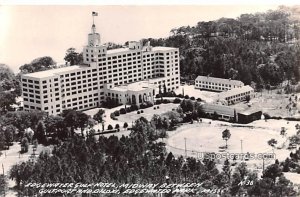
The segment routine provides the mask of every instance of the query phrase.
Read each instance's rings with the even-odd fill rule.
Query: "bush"
[[[144,109],[147,108],[147,104],[146,103],[142,103],[140,106],[140,109]]]
[[[161,94],[157,94],[156,97],[156,98],[160,98],[161,96]]]
[[[189,99],[189,96],[187,95],[184,96],[185,99]]]
[[[118,110],[117,110],[114,112],[115,116],[119,116],[120,115],[120,111]]]
[[[121,113],[119,114],[126,114],[127,113],[125,109],[126,108],[121,108],[119,112]]]
[[[179,99],[180,98],[184,98],[185,97],[181,94],[178,94]]]
[[[161,100],[156,100],[156,105],[159,105],[163,102]]]
[[[165,104],[172,102],[171,101],[167,99],[164,99],[163,102]]]
[[[159,109],[159,106],[155,107],[158,109]]]
[[[156,110],[156,107],[152,108],[155,110]]]
[[[141,109],[140,113],[144,113],[143,109],[142,111]]]
[[[131,111],[135,111],[139,109],[137,105],[136,104],[132,104],[134,105],[131,105],[130,109],[131,107]]]
[[[182,101],[181,100],[180,98],[175,98],[173,102],[173,103],[178,104]]]
[[[127,128],[128,127],[128,123],[126,121],[123,126],[123,128]]]
[[[137,111],[137,114],[140,114],[140,111]]]
[[[111,113],[110,115],[111,119],[116,120],[115,113]]]
[[[266,119],[270,119],[272,117],[267,113],[263,113],[263,114],[265,118]]]
[[[127,114],[128,113],[132,111],[130,107],[127,107],[126,110]]]
[[[193,102],[195,99],[195,97],[190,97],[190,98]]]
[[[113,128],[113,126],[112,125],[108,125],[108,130],[112,130]]]
[[[203,100],[200,98],[195,99],[199,102],[201,102]]]
[[[120,128],[119,124],[116,124],[115,127],[115,129],[119,129]]]

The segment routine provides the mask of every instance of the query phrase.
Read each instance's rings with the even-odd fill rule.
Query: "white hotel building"
[[[100,34],[96,32],[96,28],[93,23],[92,31],[88,36],[88,45],[83,48],[84,65],[79,65],[67,67],[27,74],[22,75],[22,94],[24,101],[24,110],[36,109],[44,111],[54,115],[59,114],[65,109],[84,110],[100,106],[103,101],[108,97],[114,98],[120,103],[126,103],[130,104],[134,99],[136,104],[140,104],[145,101],[152,101],[155,94],[158,94],[158,87],[162,88],[165,83],[167,91],[171,91],[179,87],[180,81],[179,56],[179,52],[178,48],[162,47],[152,47],[149,42],[144,46],[139,42],[129,42],[128,48],[123,48],[108,50],[106,46],[101,44],[100,39]]]

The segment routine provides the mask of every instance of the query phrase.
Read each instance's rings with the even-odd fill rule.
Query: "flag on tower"
[[[92,12],[92,16],[98,16],[98,13],[96,12]]]

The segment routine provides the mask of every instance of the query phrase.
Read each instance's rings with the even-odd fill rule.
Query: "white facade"
[[[228,90],[244,86],[244,83],[240,81],[236,80],[227,79],[219,78],[204,76],[198,76],[195,81],[195,88],[198,89],[210,90],[219,92]]]
[[[154,100],[155,96],[159,91],[156,85],[153,84],[148,81],[141,81],[137,82],[126,85],[114,87],[114,85],[112,84],[106,84],[105,87],[105,97],[113,100],[120,104],[134,104],[138,106],[143,103],[148,101],[154,103]]]
[[[104,84],[112,84],[116,87],[144,80],[148,80],[155,85],[166,85],[168,91],[172,91],[179,87],[180,81],[179,56],[179,52],[178,48],[162,47],[151,47],[149,42],[144,47],[141,42],[130,42],[128,48],[123,48],[108,50],[106,46],[100,44],[100,34],[96,33],[96,28],[93,24],[92,31],[88,36],[88,45],[83,48],[84,65],[73,66],[22,75],[22,95],[24,99],[24,110],[36,109],[42,110],[55,115],[60,113],[65,109],[83,110],[99,106],[106,98]]]
[[[252,98],[254,94],[254,89],[248,85],[241,87],[232,89],[224,92],[219,93],[218,98],[221,101],[225,101],[227,105],[233,104],[246,100],[246,97],[249,96]]]

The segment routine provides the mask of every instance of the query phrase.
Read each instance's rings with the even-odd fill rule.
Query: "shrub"
[[[120,111],[118,110],[117,110],[114,112],[115,116],[119,116],[120,115]]]
[[[162,95],[158,94],[157,93],[156,98],[160,98],[161,96]]]
[[[189,99],[189,96],[187,95],[184,96],[185,99]]]
[[[161,100],[156,100],[156,105],[160,105],[162,103]]]
[[[189,98],[194,101],[195,99],[196,98],[192,96],[192,97]]]
[[[131,107],[131,111],[135,111],[138,110],[138,106],[136,104],[132,104],[134,105],[131,105],[130,109]]]
[[[172,102],[171,101],[167,99],[164,99],[163,102],[165,104]]]
[[[263,113],[263,114],[265,118],[266,119],[270,119],[272,117],[267,113]]]
[[[112,125],[108,125],[108,130],[112,130],[113,128],[113,126]]]
[[[140,114],[140,111],[137,111],[137,114]]]
[[[115,117],[115,113],[111,113],[110,115],[111,119],[115,120],[116,118]]]
[[[127,113],[125,109],[126,108],[121,108],[119,112],[121,113],[119,114],[126,114]]]
[[[180,98],[175,98],[173,102],[173,103],[178,104],[182,101],[181,100]]]
[[[200,98],[195,99],[199,102],[201,102],[203,100]]]
[[[153,105],[153,103],[149,101],[146,101],[147,107],[152,107]]]
[[[144,113],[143,109],[142,111],[141,109],[140,113]]]
[[[115,129],[119,129],[120,128],[119,124],[116,124],[115,127]]]
[[[123,126],[123,128],[127,128],[128,127],[128,123],[126,121]]]
[[[128,113],[132,111],[130,107],[127,107],[126,110],[127,114]]]
[[[178,94],[179,99],[180,98],[184,98],[185,97],[181,94]]]
[[[147,108],[147,103],[143,103],[140,105],[140,109],[144,109]]]
[[[159,106],[155,107],[158,109],[159,109]]]
[[[156,107],[152,108],[155,110],[156,110]]]

